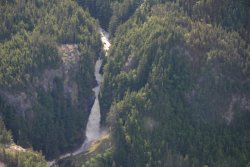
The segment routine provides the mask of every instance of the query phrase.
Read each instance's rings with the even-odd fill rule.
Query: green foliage
[[[4,123],[1,117],[0,118],[0,145],[4,145],[9,144],[11,143],[12,137],[10,132],[6,130]]]
[[[233,166],[245,166],[249,163],[250,147],[248,140],[249,136],[249,109],[242,104],[243,97],[249,100],[250,80],[249,48],[248,39],[242,36],[242,30],[248,32],[246,28],[245,11],[246,6],[242,6],[241,2],[221,1],[218,7],[221,12],[229,13],[229,19],[215,12],[211,13],[207,10],[199,10],[204,14],[198,15],[193,8],[197,9],[200,3],[212,2],[203,6],[207,8],[215,7],[217,1],[184,1],[173,2],[157,1],[145,1],[136,11],[132,17],[117,29],[112,45],[104,72],[104,82],[100,102],[103,109],[103,115],[109,111],[106,122],[113,130],[114,151],[113,155],[116,166]],[[245,15],[238,20],[225,24],[226,20],[235,18],[239,13]],[[228,121],[225,116],[229,109],[233,114],[232,120]],[[237,14],[232,12],[229,6],[233,4]],[[211,18],[206,21],[205,16]]]
[[[4,148],[0,148],[0,160],[6,164],[7,166],[16,167],[46,167],[47,165],[47,163],[41,153],[35,152],[31,150],[20,151],[9,149]]]
[[[147,14],[151,11],[151,7],[156,5],[163,4],[167,4],[167,10],[173,8],[173,4],[178,6],[177,8],[192,18],[196,20],[203,21],[207,23],[215,25],[219,25],[228,30],[233,30],[239,32],[242,38],[249,42],[249,27],[250,25],[248,19],[250,16],[250,10],[249,12],[250,3],[246,1],[242,0],[239,1],[225,0],[218,1],[214,0],[152,0],[143,1],[139,0],[131,0],[115,1],[115,0],[111,2],[112,10],[112,14],[109,25],[109,30],[112,37],[116,31],[119,26],[127,21],[135,13],[137,17],[136,23],[145,19],[145,13]],[[158,7],[157,14],[161,13]],[[166,13],[166,8],[162,10]]]
[[[112,16],[110,19],[109,26],[109,32],[111,36],[114,36],[116,30],[118,26],[127,21],[134,13],[137,8],[143,1],[141,0],[124,0],[120,1],[115,1],[112,3],[112,7],[113,11]]]
[[[85,8],[88,9],[92,16],[99,20],[100,24],[105,30],[109,30],[110,36],[114,36],[116,30],[119,26],[120,25],[127,21],[134,13],[137,8],[143,1],[144,0],[90,0],[77,0],[78,4],[79,4]]]
[[[48,35],[39,36],[41,35],[35,32],[31,34],[25,31],[19,33],[12,37],[12,39],[2,44],[0,42],[0,47],[1,51],[0,56],[1,57],[0,62],[1,67],[0,72],[0,86],[3,87],[8,87],[8,88],[20,86],[23,87],[31,82],[31,75],[35,72],[51,65],[57,64],[59,60],[58,53],[55,41],[51,40]]]
[[[250,87],[249,12],[249,3],[245,1],[217,0],[113,0],[108,1],[100,0],[76,1],[88,10],[100,23],[105,29],[109,29],[112,38],[112,46],[104,70],[104,83],[102,89],[100,102],[102,109],[102,120],[112,128],[112,140],[115,148],[109,149],[85,162],[82,166],[233,166],[249,166],[250,149],[249,140],[249,108],[248,104]],[[50,159],[76,146],[84,138],[83,133],[87,120],[88,112],[78,112],[82,109],[87,110],[93,81],[94,63],[101,50],[99,37],[96,22],[73,1],[43,0],[30,1],[18,0],[0,2],[0,87],[4,90],[27,90],[33,77],[37,77],[46,68],[54,68],[62,64],[57,48],[58,44],[65,44],[69,43],[78,44],[80,52],[80,63],[71,79],[79,85],[79,104],[73,105],[71,99],[64,96],[64,86],[62,78],[54,78],[53,87],[48,93],[41,89],[36,91],[38,100],[28,115],[20,116],[21,114],[0,98],[0,110],[7,128],[12,130],[15,141],[25,146],[40,150]],[[32,154],[12,154],[3,150],[1,156],[11,166],[39,166],[34,161],[44,166],[46,162]],[[4,144],[10,143],[11,136],[0,121],[0,141]]]
[[[12,3],[5,3],[0,8],[3,13],[0,17],[1,26],[0,29],[0,64],[2,68],[0,70],[0,86],[9,87],[23,86],[28,84],[30,81],[32,72],[43,69],[44,67],[53,66],[59,62],[59,60],[56,42],[63,43],[81,43],[96,51],[96,54],[100,52],[100,44],[99,36],[97,32],[96,23],[88,14],[78,7],[76,3],[71,1],[38,1],[35,3],[32,1],[25,2],[20,0]]]
[[[18,153],[17,157],[18,161],[18,162],[17,166],[20,167],[43,167],[47,166],[47,162],[45,161],[40,157],[43,156],[39,153],[35,153],[35,154],[28,151],[29,152],[22,153]]]
[[[99,166],[106,167],[115,167],[115,162],[113,160],[112,153],[113,153],[112,149],[108,148],[110,149],[105,150],[103,153],[99,154],[96,155],[92,157],[83,164],[82,167],[101,167]]]
[[[108,24],[110,20],[110,18],[112,14],[111,1],[109,0],[77,0],[78,4],[79,4],[85,8],[87,8],[88,9],[90,13],[93,17],[98,19],[100,23],[101,27],[105,28],[103,29],[108,29]]]
[[[10,132],[6,130],[4,123],[2,120],[2,118],[0,118],[0,161],[5,163],[6,165],[14,167],[46,167],[47,165],[47,163],[44,158],[41,154],[33,151],[29,149],[24,151],[23,150],[19,152],[20,151],[13,149],[15,148],[9,148],[10,144],[14,144],[12,142],[12,136]]]
[[[18,0],[16,1],[1,1],[0,12],[0,92],[0,112],[7,127],[12,131],[13,137],[15,142],[25,147],[32,147],[36,150],[42,151],[46,158],[52,158],[77,147],[84,139],[84,132],[89,114],[88,110],[92,102],[92,86],[94,82],[94,62],[101,53],[101,43],[98,30],[97,22],[74,1],[60,0],[51,1],[47,0],[39,0],[33,1]],[[76,66],[69,74],[69,80],[73,82],[77,85],[76,102],[64,94],[66,88],[64,85],[65,76],[54,78],[52,88],[47,91],[38,85],[36,83],[46,69],[52,70],[57,69],[63,69],[62,53],[58,49],[61,44],[77,44],[79,52],[79,61]],[[28,96],[34,97],[32,107],[26,111],[19,111],[18,104],[9,104],[4,93],[16,94],[15,93],[23,92]]]

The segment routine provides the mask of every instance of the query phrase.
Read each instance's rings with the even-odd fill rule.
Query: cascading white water
[[[105,30],[101,29],[99,31],[101,35],[101,40],[103,44],[103,49],[106,53],[107,56],[107,51],[108,51],[111,45],[109,39],[109,32],[108,34]]]
[[[100,89],[100,84],[102,83],[103,79],[102,75],[99,72],[102,64],[102,60],[99,58],[96,63],[95,68],[95,77],[98,84],[93,90],[95,93],[95,101],[93,106],[91,110],[91,114],[90,114],[86,130],[86,134],[87,140],[91,140],[90,141],[97,139],[100,135],[100,118],[101,120],[100,112],[100,108],[99,101],[98,97]]]
[[[76,150],[76,151],[62,155],[58,158],[55,160],[48,162],[48,166],[54,166],[58,160],[59,160],[82,153],[82,152],[86,151],[91,143],[92,142],[96,140],[101,136],[100,123],[101,118],[99,101],[98,96],[100,91],[100,87],[103,80],[103,76],[100,73],[100,69],[102,65],[102,59],[100,58],[96,61],[95,68],[95,78],[97,82],[98,85],[94,88],[92,90],[94,91],[95,95],[95,100],[91,110],[87,124],[86,131],[86,138],[84,142],[81,146],[81,147]],[[103,44],[103,51],[104,49],[106,56],[109,49],[110,45],[109,39],[109,34],[102,29],[99,30],[101,36],[101,40]]]
[[[100,89],[100,86],[103,80],[103,76],[99,73],[102,64],[102,60],[103,59],[99,58],[96,63],[95,66],[95,77],[98,84],[93,90],[95,94],[95,100],[91,110],[87,124],[86,131],[86,138],[84,142],[80,148],[73,153],[72,154],[72,155],[76,155],[80,153],[85,151],[88,147],[91,142],[99,138],[101,134],[100,127],[100,122],[101,118],[100,111],[99,99],[98,97]]]
[[[95,66],[95,78],[98,84],[93,90],[95,94],[95,101],[93,106],[92,107],[90,115],[88,121],[86,129],[86,138],[84,142],[81,147],[76,151],[72,154],[75,155],[85,151],[88,147],[91,142],[97,139],[101,136],[100,123],[101,118],[99,100],[98,95],[99,95],[101,83],[103,82],[103,77],[100,73],[100,69],[102,65],[102,60],[103,59],[99,58],[96,63]],[[104,49],[106,56],[109,49],[110,45],[109,39],[109,34],[102,29],[99,30],[101,36],[101,40],[103,44],[103,51]]]

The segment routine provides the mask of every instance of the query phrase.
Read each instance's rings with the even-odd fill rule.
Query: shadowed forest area
[[[101,124],[109,133],[93,144],[86,153],[63,160],[58,165],[68,167],[82,166],[87,167],[159,167],[250,167],[250,161],[250,40],[250,2],[246,0],[80,0],[73,1],[69,0],[10,0],[1,0],[0,6],[0,161],[7,165],[20,167],[47,166],[46,160],[50,160],[79,147],[86,137],[85,130],[94,96],[92,89],[96,84],[94,76],[94,66],[99,56],[103,57],[102,71],[104,78],[99,96],[101,112]],[[102,48],[99,31],[100,27],[109,33],[111,46],[106,57]]]

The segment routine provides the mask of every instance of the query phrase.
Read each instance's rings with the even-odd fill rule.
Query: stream
[[[99,99],[98,97],[100,90],[101,83],[103,82],[103,77],[100,73],[100,69],[102,65],[102,61],[104,61],[100,58],[96,61],[95,68],[95,78],[97,82],[97,86],[92,89],[95,94],[95,100],[93,105],[91,109],[86,128],[86,138],[83,143],[79,148],[72,152],[62,155],[56,159],[53,160],[48,162],[48,166],[51,167],[56,165],[57,161],[61,160],[68,157],[77,155],[81,153],[86,151],[88,149],[92,142],[100,138],[103,132],[101,131],[100,124],[101,117],[100,110]],[[99,32],[101,37],[101,40],[103,44],[103,49],[105,52],[105,56],[107,56],[107,52],[109,49],[110,45],[109,38],[109,34],[102,29],[100,28]]]

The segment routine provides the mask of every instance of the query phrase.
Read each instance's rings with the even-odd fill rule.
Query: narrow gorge
[[[103,81],[103,77],[101,73],[100,73],[103,61],[102,58],[101,54],[95,64],[95,71],[94,73],[97,84],[98,85],[91,90],[94,92],[95,98],[94,103],[91,109],[87,124],[85,134],[86,132],[86,137],[82,145],[77,149],[75,151],[64,154],[53,160],[48,162],[48,166],[52,167],[56,165],[57,161],[64,159],[68,157],[77,155],[84,152],[88,149],[92,142],[93,142],[106,133],[104,128],[103,130],[100,125],[101,119],[100,107],[99,100],[99,94],[101,85]],[[104,30],[100,28],[99,33],[100,31],[100,36],[103,46],[103,50],[106,57],[110,46],[109,38],[109,34]]]
[[[145,167],[218,167],[250,167],[250,39],[250,1],[242,0],[104,0],[1,0],[0,5],[0,167]]]

